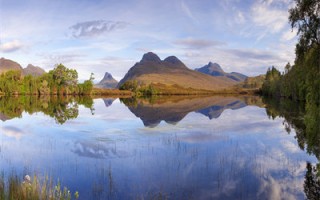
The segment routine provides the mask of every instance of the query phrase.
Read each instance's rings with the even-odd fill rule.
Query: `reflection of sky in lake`
[[[101,99],[95,101],[95,115],[91,114],[90,110],[80,106],[79,117],[71,120],[62,125],[56,124],[53,119],[40,113],[31,115],[24,113],[22,118],[17,118],[1,123],[0,134],[0,156],[1,168],[6,174],[13,170],[19,173],[36,173],[43,176],[47,174],[58,178],[73,191],[79,190],[81,199],[132,198],[151,198],[160,193],[174,199],[209,199],[213,198],[228,199],[303,199],[303,184],[305,172],[306,161],[316,162],[316,158],[308,155],[299,149],[293,133],[289,135],[285,131],[282,123],[283,119],[269,120],[264,108],[249,106],[236,110],[225,110],[219,118],[210,120],[200,113],[193,112],[188,114],[184,119],[175,125],[167,124],[163,122],[153,128],[144,127],[142,121],[129,111],[123,104],[116,100],[108,108]]]

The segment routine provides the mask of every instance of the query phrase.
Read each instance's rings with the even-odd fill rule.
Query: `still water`
[[[61,102],[57,100],[1,99],[0,130],[0,169],[6,176],[14,171],[22,177],[26,174],[37,174],[41,179],[48,175],[59,180],[72,191],[79,191],[80,199],[152,199],[156,198],[181,199],[306,199],[307,164],[315,167],[318,160],[312,152],[306,153],[297,133],[295,124],[291,124],[281,115],[273,115],[274,111],[258,97],[226,97],[216,96],[199,98],[179,97],[148,99],[95,99],[90,101],[70,99]]]

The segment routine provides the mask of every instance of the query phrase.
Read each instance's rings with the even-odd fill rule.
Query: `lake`
[[[279,104],[279,102],[263,100],[259,97],[242,96],[238,97],[227,96],[199,97],[187,97],[175,96],[166,98],[162,97],[150,99],[112,99],[66,98],[62,99],[46,97],[38,99],[34,97],[12,98],[1,97],[0,102],[0,157],[1,169],[6,177],[14,172],[23,178],[24,174],[36,175],[43,179],[47,175],[59,180],[72,191],[79,191],[80,199],[234,199],[303,199],[311,197],[315,186],[315,167],[318,162],[316,150],[319,145],[310,142],[305,134],[302,115],[303,109],[293,103]]]

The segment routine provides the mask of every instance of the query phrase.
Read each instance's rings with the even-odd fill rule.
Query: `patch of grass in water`
[[[53,184],[53,181],[47,177],[42,182],[35,174],[32,180],[29,175],[26,175],[22,181],[17,175],[12,174],[8,178],[4,178],[4,173],[2,173],[0,177],[0,200],[70,200],[79,198],[79,193],[75,192],[73,195],[67,187],[62,187],[60,181],[58,180],[57,184]]]

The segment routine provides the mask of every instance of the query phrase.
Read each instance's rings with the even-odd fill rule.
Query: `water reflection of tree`
[[[25,112],[29,114],[33,114],[37,112],[41,112],[55,119],[56,123],[62,124],[71,119],[77,118],[79,112],[78,106],[82,105],[87,108],[88,108],[93,112],[93,101],[91,97],[85,96],[40,96],[21,96],[17,97],[0,97],[0,113],[7,119],[18,118],[22,117],[22,113]]]
[[[318,160],[317,166],[311,166],[313,165],[307,162],[306,169],[306,173],[305,177],[304,190],[307,198],[312,200],[316,199],[320,199],[320,162],[319,164],[320,156],[320,110],[318,105],[309,104],[305,105],[305,102],[300,103],[296,102],[286,99],[263,99],[266,104],[266,111],[269,117],[273,119],[276,117],[283,117],[284,119],[283,123],[287,132],[290,133],[293,128],[296,133],[296,138],[300,148],[307,151],[308,153],[316,156]]]
[[[320,198],[320,181],[318,177],[319,173],[318,169],[316,167],[309,163],[307,163],[307,167],[306,165],[307,171],[305,176],[304,189],[307,199],[312,200],[319,200]]]
[[[266,111],[269,117],[273,119],[276,117],[284,117],[284,122],[283,122],[288,133],[290,133],[293,128],[296,132],[296,138],[301,149],[304,150],[306,149],[308,153],[313,154],[320,160],[320,122],[319,117],[320,113],[319,106],[311,112],[306,110],[304,106],[304,102],[302,103],[295,102],[287,99],[263,99],[266,104]]]

